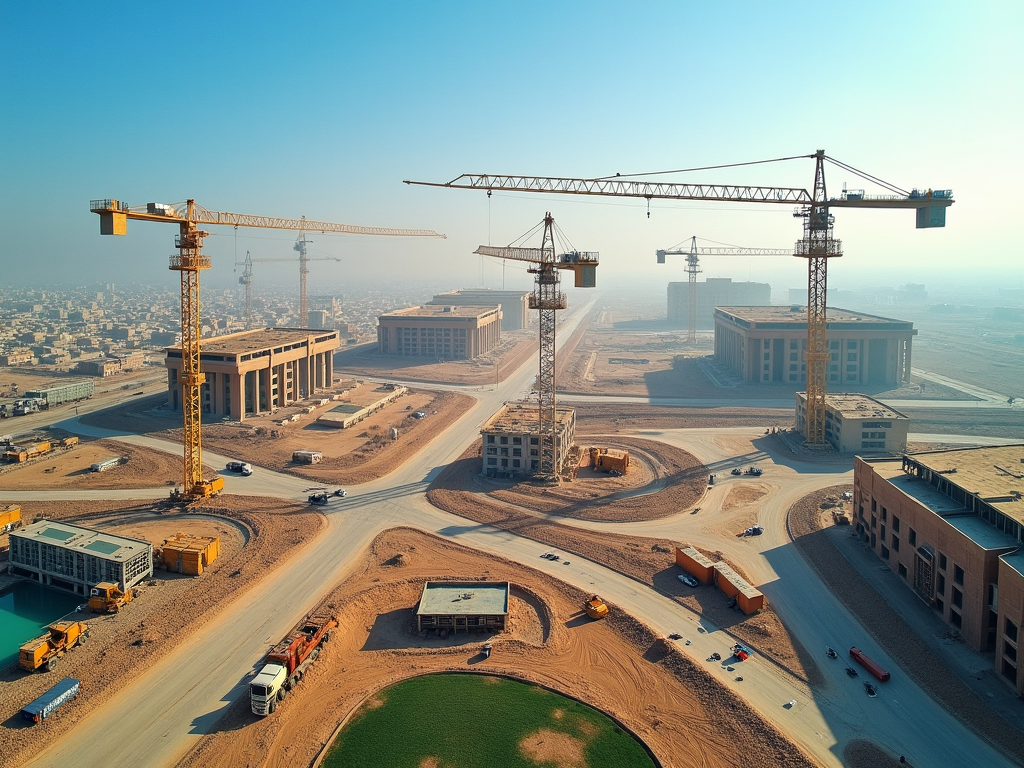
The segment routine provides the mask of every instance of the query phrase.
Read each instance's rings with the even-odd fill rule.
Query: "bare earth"
[[[383,532],[372,544],[356,572],[332,592],[323,603],[338,614],[342,627],[303,681],[271,717],[255,718],[243,698],[231,706],[215,733],[204,738],[181,764],[187,768],[251,765],[284,766],[309,765],[337,728],[361,706],[374,706],[380,689],[403,678],[438,671],[467,671],[501,675],[534,682],[575,697],[615,717],[640,736],[666,766],[810,766],[815,765],[736,696],[671,646],[615,607],[607,619],[594,623],[580,611],[584,593],[521,565],[475,551],[414,530],[401,528]],[[500,635],[456,635],[443,640],[414,633],[413,613],[424,580],[445,578],[509,580],[515,587],[510,630]],[[494,643],[493,654],[486,661],[478,654],[484,638]],[[536,744],[522,745],[532,755]]]
[[[120,613],[102,617],[86,612],[68,617],[89,622],[89,642],[62,657],[54,675],[25,673],[15,668],[0,672],[0,767],[13,768],[23,764],[42,748],[69,731],[83,716],[116,694],[152,664],[217,614],[217,609],[242,593],[295,553],[303,543],[316,537],[323,523],[323,517],[303,507],[273,499],[223,495],[201,507],[192,506],[188,515],[164,505],[154,506],[128,502],[25,502],[22,506],[27,519],[35,517],[81,523],[162,543],[165,537],[179,532],[221,536],[222,554],[198,579],[157,570],[155,577],[138,588],[137,598]],[[60,709],[60,715],[33,726],[21,718],[18,711],[65,675],[82,680],[82,693]]]
[[[555,549],[587,558],[651,586],[696,611],[795,676],[813,684],[820,674],[811,656],[786,630],[778,616],[768,606],[750,617],[727,607],[727,598],[718,590],[702,588],[693,591],[680,584],[676,577],[682,571],[674,564],[674,549],[680,543],[664,539],[602,533],[558,524],[533,511],[507,505],[474,491],[479,471],[479,460],[474,446],[440,473],[427,492],[427,499],[437,507],[462,517],[514,532],[538,542],[538,555],[545,549]],[[659,503],[657,495],[644,497],[645,503],[653,506]],[[716,560],[724,559],[720,553],[708,553]]]

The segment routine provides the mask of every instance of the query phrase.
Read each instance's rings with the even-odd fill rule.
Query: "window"
[[[882,525],[880,529],[880,537],[884,542],[886,535],[886,526]]]
[[[522,454],[522,449],[520,448],[513,448],[513,452],[512,455],[515,456],[521,456]]]
[[[1007,617],[1004,620],[1004,636],[1013,643],[1017,643],[1018,633],[1018,628],[1016,624]]]
[[[506,458],[502,458],[501,461],[501,466],[505,468],[509,467],[508,466],[508,461],[510,461]]]
[[[945,594],[946,588],[945,575],[939,574],[937,579],[936,590],[938,594]]]
[[[798,353],[796,352],[792,352],[791,351],[790,356],[789,360],[794,362],[798,361]]]
[[[916,535],[916,531],[912,527],[909,531],[908,536],[909,544],[912,546],[917,546],[916,542],[917,540]]]
[[[857,359],[857,354],[856,352],[852,352],[847,354],[847,361],[850,362],[855,362]]]
[[[496,446],[488,446],[487,450],[487,454],[490,455],[497,455],[498,450]]]
[[[873,514],[871,517],[871,528],[873,529],[877,527],[877,520],[876,518]]]
[[[962,568],[954,564],[954,575],[953,579],[955,584],[963,586],[964,582],[964,572]]]
[[[521,463],[519,459],[513,459],[513,467],[515,468],[519,468]]]
[[[939,552],[938,557],[938,566],[940,570],[945,571],[947,568],[947,559],[945,555]]]
[[[764,359],[765,361],[769,361],[770,359],[770,353],[764,353]]]
[[[962,608],[963,600],[963,593],[961,590],[954,588],[952,591],[951,601],[952,605],[958,608]]]
[[[531,437],[530,440],[530,445],[538,445],[539,443],[539,438],[535,437]]]
[[[881,519],[883,523],[887,521],[887,509],[883,506],[881,513]],[[894,526],[894,530],[898,530],[898,524]]]
[[[892,522],[892,528],[895,533],[898,533],[900,530],[900,521],[898,517],[894,515]]]
[[[486,463],[490,466],[496,466],[497,462],[497,458],[488,458]]]
[[[877,508],[877,505],[876,500],[872,499],[871,504],[871,512],[875,512]]]
[[[1017,670],[1016,665],[1003,658],[1002,667],[1002,673],[1004,677],[1012,683],[1016,685]]]
[[[500,442],[503,446],[508,444],[508,437],[506,436],[501,436],[500,438]]]
[[[1016,662],[1017,658],[1017,649],[1008,643],[1004,643],[1003,654],[1006,658],[1012,660],[1010,661]]]
[[[513,437],[513,445],[521,445],[522,443],[522,438],[520,437]]]
[[[950,612],[950,618],[949,620],[952,625],[958,629],[962,628],[962,617],[960,613],[952,610]]]
[[[888,548],[882,545],[881,550],[881,555],[882,559],[888,560],[890,556],[890,552],[889,552]]]
[[[892,548],[894,552],[899,552],[900,546],[900,540],[894,533],[892,539]]]
[[[900,563],[898,567],[898,572],[899,576],[905,579],[907,578],[907,569],[904,564]]]
[[[506,447],[502,447],[500,450],[501,455],[504,456],[508,456],[509,454],[509,449]]]

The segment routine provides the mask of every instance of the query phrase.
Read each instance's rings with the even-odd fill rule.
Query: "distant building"
[[[397,310],[379,316],[378,335],[378,350],[380,354],[427,357],[442,360],[455,360],[472,359],[493,349],[500,342],[501,322],[501,309],[496,306],[478,306],[428,305]]]
[[[116,582],[123,591],[153,574],[153,548],[150,542],[65,523],[43,520],[10,533],[10,560],[8,569],[11,574],[27,576],[43,584],[69,590],[87,597],[91,588],[100,582]]]
[[[913,454],[894,459],[854,459],[854,502],[856,530],[885,564],[977,652],[992,653],[995,672],[1020,695],[1024,695],[1024,487],[1024,445],[1012,445]]]
[[[78,362],[76,368],[77,372],[86,375],[101,377],[106,377],[142,368],[145,364],[145,354],[141,351],[98,359]]]
[[[268,328],[229,334],[203,340],[201,347],[201,364],[206,380],[200,391],[201,407],[204,414],[228,417],[240,421],[248,414],[268,413],[331,387],[333,380],[333,353],[340,345],[337,331],[295,328]],[[168,388],[169,404],[175,411],[182,408],[181,384],[182,354],[180,346],[166,349],[165,365],[168,369]]]
[[[866,395],[846,393],[826,393],[825,439],[839,453],[900,453],[906,450],[909,421],[907,416]],[[800,433],[806,435],[807,412],[805,392],[797,392],[796,397],[795,425]]]
[[[0,355],[0,366],[9,366],[28,365],[32,363],[34,356],[31,351],[23,351],[19,352],[12,352],[5,355]]]
[[[713,309],[718,306],[768,306],[771,302],[771,288],[769,284],[749,282],[733,282],[731,278],[709,278],[695,283],[696,297],[696,327],[700,329],[709,329],[714,327]],[[670,282],[668,286],[668,307],[667,314],[669,323],[683,327],[688,327],[690,290],[688,282]]]
[[[456,634],[460,631],[490,631],[499,632],[505,630],[509,609],[510,582],[487,581],[483,582],[428,582],[424,585],[416,612],[418,631],[442,631]]]
[[[794,305],[789,307],[719,307],[715,309],[715,359],[748,382],[806,383],[806,364],[807,310],[805,306]],[[830,354],[827,375],[827,383],[847,385],[897,385],[910,380],[912,339],[917,333],[912,322],[859,313],[837,308],[827,308],[827,341]]]
[[[526,328],[528,323],[528,305],[529,293],[520,291],[508,291],[489,289],[462,289],[435,295],[428,305],[470,306],[500,306],[502,311],[501,330],[506,331],[513,331]]]
[[[896,301],[900,304],[922,304],[926,302],[928,295],[923,284],[911,284],[909,283],[896,289]]]
[[[482,474],[489,477],[530,476],[539,470],[539,412],[537,404],[511,403],[505,405],[481,427],[482,443]],[[567,407],[556,407],[555,419],[556,423],[554,464],[557,473],[561,470],[574,443],[575,431],[575,409]]]

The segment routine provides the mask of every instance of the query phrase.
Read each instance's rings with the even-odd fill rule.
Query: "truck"
[[[0,534],[8,532],[21,525],[21,509],[20,505],[12,504],[0,508]]]
[[[853,659],[881,682],[888,682],[891,678],[890,673],[882,668],[862,651],[855,646],[850,648],[849,654]]]
[[[52,449],[52,445],[48,440],[34,444],[21,446],[11,446],[3,455],[4,460],[11,463],[20,463],[49,453]]]
[[[80,680],[72,678],[63,678],[62,680],[22,709],[21,714],[23,718],[37,724],[45,719],[64,703],[77,695],[80,689]]]
[[[600,619],[607,615],[609,611],[607,604],[597,595],[593,594],[584,604],[584,609],[587,615],[593,619]]]
[[[40,410],[52,408],[70,402],[78,402],[90,398],[94,393],[94,384],[90,379],[52,386],[41,389],[27,391],[23,393],[24,397],[41,401]]]
[[[283,701],[289,691],[297,685],[310,665],[318,658],[322,645],[329,641],[331,632],[338,625],[334,616],[310,614],[281,641],[269,651],[259,672],[250,683],[250,701],[252,712],[257,715],[264,716],[274,713],[278,702]]]
[[[308,498],[308,502],[310,505],[323,506],[327,506],[329,499],[329,494],[326,490],[322,490],[309,494]]]
[[[46,409],[46,404],[45,400],[38,398],[24,398],[15,401],[13,405],[13,416],[22,416],[31,413],[35,413]]]
[[[19,648],[19,666],[26,671],[53,671],[58,659],[72,648],[85,642],[88,636],[88,626],[83,622],[74,622],[60,621],[49,625],[47,634],[26,643]]]
[[[90,589],[90,596],[88,602],[89,609],[95,613],[116,613],[134,598],[133,591],[129,589],[122,591],[116,583],[110,582],[100,582]]]

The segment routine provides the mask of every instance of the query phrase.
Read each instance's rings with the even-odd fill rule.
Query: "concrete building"
[[[696,282],[696,328],[701,329],[710,329],[714,327],[714,309],[719,306],[770,306],[771,287],[767,284],[750,282],[733,282],[731,278],[708,278],[708,280]],[[671,324],[688,328],[689,320],[689,303],[690,291],[688,282],[673,282],[668,284],[668,320]]]
[[[825,436],[827,442],[839,453],[901,453],[906,450],[909,421],[907,416],[866,395],[850,393],[826,393]],[[797,392],[796,397],[795,423],[798,431],[806,436],[807,411],[806,406],[806,392]]]
[[[503,631],[506,625],[509,609],[510,582],[428,582],[424,584],[416,614],[418,631],[446,631],[454,634],[460,631]]]
[[[116,582],[123,591],[153,574],[153,548],[151,542],[115,535],[66,523],[43,520],[10,533],[10,560],[8,568],[10,573],[35,579],[40,583],[88,596],[91,588],[101,582]]]
[[[270,412],[331,387],[333,379],[333,354],[340,346],[338,332],[313,329],[289,328],[268,328],[260,330],[245,331],[202,340],[201,365],[206,377],[201,393],[202,413],[242,420],[246,415]],[[179,384],[182,362],[180,346],[167,348],[165,363],[168,369],[168,393],[170,406],[175,410],[181,410],[181,388]]]
[[[502,331],[513,331],[526,328],[529,316],[528,298],[529,292],[486,289],[462,289],[435,295],[428,305],[455,306],[500,306],[502,311],[501,327]]]
[[[145,353],[139,351],[121,355],[92,360],[78,362],[76,369],[78,373],[99,377],[107,377],[145,367]]]
[[[895,459],[856,459],[854,471],[854,505],[856,530],[904,584],[960,633],[967,645],[981,653],[992,654],[995,672],[1020,694],[1024,694],[1024,660],[1019,653],[1024,614],[1024,444],[1008,446],[975,448],[906,455]]]
[[[382,354],[429,357],[441,360],[472,359],[493,349],[500,341],[502,310],[496,306],[472,306],[428,305],[397,310],[379,316],[378,333],[378,352]]]
[[[530,476],[539,469],[539,413],[537,405],[525,403],[510,403],[505,405],[481,427],[482,443],[482,474],[489,477]],[[574,443],[575,431],[575,409],[567,407],[556,407],[555,462],[556,472],[561,470]]]
[[[806,383],[805,347],[807,334],[806,306],[793,305],[788,307],[738,307],[720,306],[715,309],[715,359],[748,382]],[[911,365],[911,345],[913,336],[917,334],[912,322],[859,313],[837,308],[827,308],[827,337],[830,356],[826,383],[848,385],[897,385],[909,381]]]

